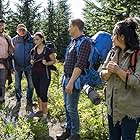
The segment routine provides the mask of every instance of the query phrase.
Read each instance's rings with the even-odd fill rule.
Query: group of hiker
[[[135,140],[135,138],[139,123],[140,111],[140,103],[139,105],[140,96],[139,92],[140,88],[140,54],[139,50],[140,48],[138,35],[136,30],[138,26],[135,18],[129,17],[115,24],[112,35],[112,47],[99,73],[101,79],[107,82],[106,93],[106,98],[109,132],[109,140]],[[9,69],[15,71],[15,93],[17,101],[15,108],[16,112],[18,112],[20,108],[22,95],[21,84],[22,77],[24,73],[28,83],[27,96],[26,111],[33,112],[32,108],[33,104],[32,98],[33,94],[33,89],[34,87],[37,95],[39,110],[33,116],[40,116],[47,120],[48,89],[51,81],[51,66],[56,63],[56,58],[54,50],[49,46],[54,44],[50,43],[47,43],[42,32],[36,32],[33,37],[28,31],[24,24],[17,25],[17,35],[11,39],[4,31],[6,22],[1,19],[0,22],[0,104],[5,103],[5,85]],[[85,71],[89,66],[89,57],[93,43],[84,33],[84,22],[80,19],[72,19],[68,29],[71,39],[66,51],[64,63],[64,72],[62,80],[62,86],[66,116],[66,122],[65,131],[61,134],[56,136],[57,140],[79,140],[80,136],[79,132],[80,126],[78,111],[78,104],[80,93],[82,89],[79,85],[78,79],[85,76]],[[6,65],[12,60],[14,63],[12,68]],[[133,59],[135,59],[135,63],[132,64]],[[79,47],[78,52],[76,47]]]

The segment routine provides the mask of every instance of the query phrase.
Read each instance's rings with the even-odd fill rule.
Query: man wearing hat
[[[6,25],[4,20],[2,19],[0,19],[0,106],[2,106],[5,101],[5,85],[8,73],[8,70],[12,70],[10,69],[10,65],[8,65],[8,59],[10,55],[11,55],[14,50],[14,47],[11,40],[11,37],[7,35],[4,31],[5,31],[5,27]]]
[[[27,80],[27,86],[28,84],[27,91],[27,97],[26,95],[27,100],[26,111],[32,111],[32,102],[33,90],[33,86],[31,74],[30,54],[30,51],[33,47],[33,38],[29,32],[24,24],[18,24],[17,27],[17,31],[16,29],[17,34],[12,40],[15,47],[14,56],[15,75],[15,93],[17,101],[16,106],[16,114],[19,110],[21,105],[22,92],[21,85],[21,81],[23,77],[23,73],[24,74]]]

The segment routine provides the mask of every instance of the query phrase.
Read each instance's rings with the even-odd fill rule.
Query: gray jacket
[[[128,79],[127,86],[127,90],[125,87],[125,82],[120,79],[116,74],[112,74],[110,78],[109,78],[107,82],[106,97],[107,106],[109,115],[112,115],[113,119],[113,123],[116,124],[118,120],[119,121],[121,122],[121,121],[126,115],[131,118],[133,118],[140,117],[140,55],[138,55],[137,60],[135,73],[131,73]],[[119,54],[119,48],[115,47],[110,51],[114,53],[113,58],[112,56],[113,61],[117,62],[120,67],[124,70],[127,71],[129,66],[130,66],[130,57],[133,52],[134,51],[128,50],[127,50],[125,54],[121,57]],[[103,69],[105,69],[110,57],[108,57],[103,66]]]

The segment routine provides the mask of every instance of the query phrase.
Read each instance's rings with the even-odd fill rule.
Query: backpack
[[[85,36],[80,39],[82,40],[78,40],[76,44],[76,50],[77,54],[78,54],[80,47],[83,41],[88,38],[91,42],[92,44],[90,54],[88,59],[89,63],[89,67],[88,68],[84,70],[85,74],[80,76],[80,85],[76,85],[82,87],[86,84],[92,87],[97,87],[101,85],[102,85],[103,82],[100,77],[99,72],[98,70],[101,65],[105,60],[107,56],[108,53],[112,47],[112,43],[111,34],[108,33],[103,31],[98,31],[94,36],[90,38]],[[79,80],[78,78],[77,80]]]
[[[136,65],[137,61],[137,56],[139,56],[140,54],[140,49],[138,49],[133,51],[135,52],[131,54],[133,55],[130,56],[130,64],[128,72],[126,76],[125,87],[126,90],[127,88],[128,77],[129,73],[134,72],[135,72]]]

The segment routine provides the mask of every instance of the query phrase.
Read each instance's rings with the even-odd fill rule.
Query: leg
[[[138,127],[139,124],[138,121],[135,119],[128,118],[127,115],[122,121],[121,125],[122,135],[122,140],[135,140],[135,137]]]
[[[108,114],[108,118],[109,132],[109,140],[121,140],[121,127],[119,123],[119,122],[114,126],[113,122],[113,118],[109,115]]]
[[[22,75],[23,71],[19,70],[16,69],[15,72],[15,90],[16,94],[15,92],[17,101],[18,103],[20,101],[22,96],[21,91],[21,83]]]
[[[28,71],[24,71],[27,81],[28,85],[27,94],[27,102],[32,103],[33,90],[34,86],[33,88],[32,76],[32,72],[31,69],[26,70]]]
[[[43,111],[42,106],[42,102],[39,96],[38,99],[39,111]]]
[[[63,89],[63,94],[64,102],[64,106],[66,113],[66,129],[72,130],[71,129],[71,122],[69,113],[66,106],[67,106],[67,98],[68,94],[66,93],[64,87]]]
[[[71,135],[75,135],[79,134],[79,119],[78,108],[78,104],[80,93],[80,91],[78,90],[74,90],[72,94],[68,95],[67,94],[66,101],[66,107],[69,114],[70,119],[71,123]]]
[[[40,80],[38,76],[39,75],[33,74],[32,77],[32,81],[37,95],[39,108],[39,111],[42,111],[41,101],[40,96],[40,88],[39,83],[40,85]]]
[[[0,69],[0,101],[2,104],[5,100],[5,87],[7,75],[7,70],[5,69]]]
[[[50,84],[50,80],[46,78],[48,77],[47,76],[44,76],[40,77],[40,98],[42,102],[42,110],[44,114],[47,114],[48,108],[47,109],[48,101],[48,89]]]
[[[65,131],[61,134],[59,134],[55,137],[57,137],[57,140],[66,140],[71,134],[71,120],[70,115],[67,109],[67,98],[68,94],[65,92],[65,88],[63,86],[63,91],[64,105],[66,113],[66,127]]]

